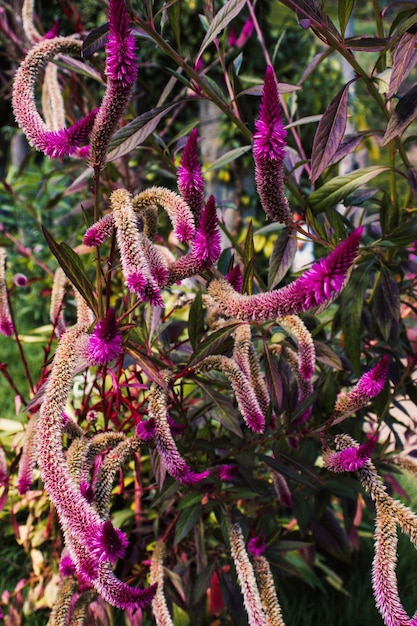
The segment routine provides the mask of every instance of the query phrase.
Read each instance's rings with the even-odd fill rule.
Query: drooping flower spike
[[[153,305],[163,306],[159,284],[152,275],[151,269],[143,251],[141,236],[137,227],[137,217],[132,204],[132,195],[124,189],[118,189],[111,194],[110,200],[116,228],[116,233],[121,259],[123,273],[126,285],[130,291],[134,292],[145,301],[149,301]]]
[[[31,145],[51,158],[57,158],[74,154],[78,148],[87,142],[97,113],[96,109],[70,127],[57,130],[49,130],[46,124],[38,113],[35,98],[35,84],[40,72],[57,54],[61,53],[79,57],[82,43],[69,37],[58,37],[53,39],[42,40],[31,49],[23,62],[19,67],[14,78],[12,98],[12,106],[17,123],[22,129]]]
[[[42,36],[39,32],[35,26],[34,21],[34,0],[24,0],[22,6],[22,26],[25,34],[28,40],[32,45],[42,40]]]
[[[293,507],[293,502],[292,495],[287,482],[284,476],[280,473],[276,471],[272,471],[271,473],[273,485],[277,496],[279,501],[284,507],[289,508]]]
[[[54,277],[51,295],[49,317],[54,329],[56,335],[59,339],[63,334],[65,332],[66,326],[63,314],[63,307],[65,294],[65,290],[68,280],[64,272],[61,267],[58,267],[54,274]]]
[[[108,17],[109,35],[105,48],[106,52],[106,74],[108,79],[106,91],[91,133],[89,162],[91,167],[95,169],[101,169],[105,166],[109,141],[128,102],[137,76],[137,60],[135,52],[135,40],[129,26],[129,19],[124,0],[110,0]]]
[[[5,248],[0,248],[0,332],[6,336],[11,336],[14,331],[14,327],[9,306],[6,281],[6,264],[7,256]]]
[[[217,279],[211,282],[208,288],[208,293],[223,315],[241,320],[249,320],[265,321],[300,313],[312,309],[322,309],[330,304],[343,288],[356,255],[363,229],[360,227],[355,230],[332,251],[329,256],[317,262],[308,270],[289,285],[273,291],[249,296],[237,293],[225,279]]]
[[[270,626],[263,608],[262,602],[257,585],[254,571],[246,550],[242,530],[238,524],[232,524],[229,528],[229,537],[231,548],[231,553],[236,569],[237,574],[243,597],[245,608],[247,613],[250,626]]]
[[[152,383],[149,396],[149,417],[154,420],[155,426],[155,442],[157,450],[166,469],[169,475],[182,484],[193,484],[201,481],[209,475],[209,470],[198,473],[192,471],[180,454],[173,438],[167,417],[167,408],[168,396],[167,391],[155,383]],[[169,373],[166,373],[166,379],[169,380]]]
[[[175,234],[180,242],[185,242],[189,241],[193,238],[195,231],[195,225],[194,216],[190,207],[183,198],[176,193],[166,188],[156,186],[145,190],[136,195],[133,200],[134,209],[139,212],[143,211],[152,207],[162,207],[167,213],[172,223]]]
[[[354,411],[366,405],[370,400],[381,392],[385,384],[388,374],[388,358],[385,354],[380,361],[371,369],[363,374],[356,385],[349,392],[343,392],[339,395],[335,404],[335,412],[343,412]]]
[[[287,133],[283,125],[278,91],[278,87],[273,68],[269,65],[266,70],[259,117],[255,123],[255,131],[253,145],[253,153],[255,164],[255,177],[257,189],[263,209],[268,216],[275,221],[290,224],[292,220],[291,212],[285,195],[283,177],[283,164],[286,142],[285,140]]]
[[[268,626],[285,626],[275,584],[269,563],[265,557],[260,555],[255,555],[253,559],[255,572],[259,587],[262,606],[267,618],[267,622]]]
[[[203,195],[204,189],[204,182],[198,155],[198,131],[196,127],[191,132],[185,145],[181,160],[181,164],[177,173],[177,184],[181,195],[192,211],[194,216],[196,226],[198,226],[203,207],[204,199]]]
[[[47,128],[51,131],[58,131],[65,126],[65,112],[64,103],[58,77],[58,66],[53,63],[48,63],[45,68],[44,79],[42,87],[42,110]]]
[[[66,539],[66,543],[77,569],[96,589],[108,602],[123,609],[129,606],[142,606],[152,600],[155,589],[150,588],[143,590],[132,588],[117,579],[111,570],[111,562],[118,557],[127,543],[124,534],[102,519],[82,495],[79,487],[72,477],[67,465],[62,444],[62,417],[80,352],[80,348],[89,326],[79,323],[66,331],[60,340],[46,387],[44,399],[40,409],[38,425],[38,461],[45,487],[56,508]]]
[[[313,339],[311,334],[306,327],[303,321],[296,315],[291,315],[276,319],[277,323],[289,334],[297,341],[298,347],[298,357],[299,361],[298,370],[305,381],[309,381],[314,373],[316,358],[315,349]]]
[[[417,612],[412,619],[407,614],[400,600],[395,569],[397,560],[397,544],[398,540],[396,526],[399,525],[403,532],[409,536],[412,543],[417,544],[417,515],[400,502],[389,495],[373,464],[368,457],[364,464],[360,463],[357,471],[362,485],[370,494],[375,503],[376,510],[375,549],[372,571],[372,582],[376,606],[380,612],[386,626],[417,626]],[[348,455],[352,456],[352,449],[361,447],[349,436],[345,434],[334,437],[338,455],[348,450]],[[328,468],[332,469],[332,456]],[[361,456],[358,451],[355,456]]]
[[[108,213],[95,223],[88,228],[83,238],[83,243],[90,247],[98,247],[108,238],[112,236],[115,231],[115,223],[113,213]]]
[[[160,540],[157,541],[151,558],[150,575],[150,580],[151,584],[157,584],[157,590],[152,602],[152,610],[157,626],[174,626],[173,622],[168,609],[164,592],[164,567],[163,563],[166,551],[164,542]]]

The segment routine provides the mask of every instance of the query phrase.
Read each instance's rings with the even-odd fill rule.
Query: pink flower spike
[[[221,235],[217,223],[216,206],[214,196],[210,196],[202,213],[200,223],[195,235],[192,247],[192,251],[197,258],[208,263],[214,263],[220,255],[221,249]]]
[[[65,156],[69,156],[75,153],[77,149],[87,142],[88,138],[93,126],[98,110],[96,109],[68,128],[63,128],[57,131],[47,131],[41,134],[38,139],[38,145],[34,145],[50,158],[60,158]]]
[[[357,386],[359,391],[370,398],[373,398],[381,392],[385,384],[388,373],[388,358],[385,354],[377,364],[377,365],[363,375],[360,379]]]
[[[278,87],[273,68],[269,65],[266,70],[263,91],[261,101],[259,118],[255,123],[255,130],[253,148],[255,160],[260,159],[281,160],[284,158],[286,142],[285,140],[287,133],[282,123],[282,118],[279,100]]]
[[[109,308],[105,318],[101,322],[97,323],[93,332],[89,337],[88,346],[88,357],[91,364],[98,365],[108,363],[120,354],[122,346],[122,338],[119,332],[114,309]]]
[[[100,245],[108,238],[112,236],[115,230],[114,218],[112,214],[110,213],[103,217],[90,227],[87,230],[84,236],[83,241],[84,245],[91,247],[96,247]]]
[[[182,197],[191,209],[195,217],[196,225],[198,225],[203,205],[204,180],[202,176],[201,167],[198,158],[198,149],[197,145],[198,137],[198,131],[196,127],[191,133],[185,145],[181,160],[181,164],[178,170],[178,188]]]
[[[135,40],[129,26],[129,20],[124,0],[110,0],[109,5],[109,29],[110,31],[106,46],[106,52],[107,56],[106,65],[106,72],[109,78],[113,81],[117,81],[121,86],[126,87],[130,86],[135,82],[137,75],[137,60],[135,50]]]
[[[373,452],[378,438],[375,436],[370,438],[367,442],[357,447],[349,447],[337,452],[329,450],[325,450],[323,453],[323,461],[325,466],[332,471],[338,473],[348,471],[355,471],[365,466]]]
[[[256,536],[249,540],[248,545],[248,549],[249,553],[255,556],[260,556],[264,553],[266,549],[266,545],[264,537],[260,536]]]

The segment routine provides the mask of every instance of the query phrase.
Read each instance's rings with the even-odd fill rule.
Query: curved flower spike
[[[50,305],[49,317],[54,329],[55,333],[59,339],[65,331],[66,327],[64,318],[62,312],[65,294],[65,290],[68,280],[61,267],[58,267],[54,274]]]
[[[298,344],[298,350],[299,362],[298,369],[300,374],[304,379],[305,381],[309,381],[314,373],[316,358],[315,349],[313,339],[311,334],[306,327],[303,321],[296,315],[282,317],[277,319],[277,322],[286,332],[294,337]]]
[[[357,384],[347,393],[342,392],[337,399],[335,406],[335,411],[340,412],[354,411],[366,405],[368,401],[379,394],[382,390],[386,381],[388,373],[388,358],[385,354],[378,364],[362,375]]]
[[[198,131],[195,127],[190,134],[184,148],[181,160],[181,164],[177,171],[178,187],[181,195],[192,211],[194,216],[196,225],[198,226],[203,205],[204,181],[202,175],[201,166],[198,157],[198,149],[197,145],[198,139]]]
[[[14,333],[14,328],[10,310],[8,300],[6,281],[6,264],[7,256],[4,248],[0,248],[0,332],[6,336],[10,336]]]
[[[22,26],[25,34],[30,43],[34,44],[42,40],[42,36],[36,28],[34,24],[34,0],[24,0],[22,7]]]
[[[103,243],[106,239],[112,236],[115,231],[115,223],[113,214],[109,213],[104,216],[99,220],[87,229],[83,239],[84,244],[90,247],[97,247]]]
[[[116,228],[117,240],[120,252],[122,268],[126,284],[129,290],[139,295],[144,301],[148,301],[153,305],[163,306],[160,290],[157,282],[153,276],[147,259],[143,252],[142,239],[137,227],[137,217],[132,204],[132,195],[124,189],[118,189],[111,194],[110,200]]]
[[[173,226],[175,234],[180,242],[185,242],[190,240],[194,236],[195,230],[195,225],[194,216],[188,204],[179,195],[172,191],[163,187],[155,187],[144,190],[133,198],[134,210],[139,211],[152,207],[161,206],[167,213]]]
[[[36,437],[37,415],[33,414],[29,420],[26,428],[22,452],[19,462],[17,484],[17,488],[20,495],[26,494],[33,482],[33,472],[36,465]]]
[[[106,46],[106,72],[108,79],[107,88],[91,133],[89,162],[91,167],[95,169],[102,169],[106,162],[107,150],[110,139],[123,112],[129,100],[137,74],[137,61],[135,53],[135,40],[129,26],[129,20],[124,0],[110,0],[108,20],[109,26],[109,35]]]
[[[274,581],[270,566],[266,558],[256,554],[253,560],[255,571],[259,586],[262,605],[264,611],[267,617],[267,622],[268,626],[285,626],[279,601],[276,593]]]
[[[49,130],[47,126],[37,111],[34,91],[37,78],[41,69],[59,53],[67,54],[79,57],[82,43],[69,37],[58,37],[53,39],[42,40],[32,48],[18,69],[14,78],[12,98],[12,106],[17,123],[22,129],[31,145],[51,158],[57,158],[74,154],[78,148],[87,142],[92,127],[97,113],[96,109],[70,127],[57,130]]]
[[[71,576],[64,577],[59,586],[57,596],[51,611],[47,626],[60,626],[68,623],[68,618],[72,601],[78,585],[75,579]]]
[[[213,369],[219,369],[227,376],[230,381],[234,391],[238,405],[247,426],[256,433],[263,433],[265,426],[265,416],[261,409],[253,387],[251,383],[236,363],[231,359],[227,357],[219,355],[213,355],[205,358],[194,368],[195,372],[209,371]]]
[[[164,584],[164,569],[163,562],[165,555],[165,546],[162,540],[157,541],[151,558],[150,575],[150,584],[157,583],[157,590],[152,602],[152,610],[157,626],[174,626],[172,619],[169,613],[163,588]]]
[[[356,255],[363,229],[360,227],[355,230],[331,252],[329,256],[317,262],[308,270],[289,285],[270,292],[252,295],[243,295],[236,292],[226,280],[218,279],[211,282],[208,288],[208,293],[223,314],[241,320],[251,320],[264,321],[304,312],[310,309],[322,308],[329,305],[343,288],[348,276],[349,271]]]
[[[245,607],[247,613],[250,626],[268,626],[269,623],[263,609],[262,602],[257,585],[253,568],[246,551],[244,539],[242,531],[238,524],[234,524],[229,527],[229,537],[232,557],[235,564],[236,570],[241,588]]]
[[[182,484],[194,484],[206,478],[209,474],[209,470],[199,473],[193,472],[181,456],[178,450],[172,435],[167,417],[167,406],[168,396],[166,391],[156,383],[152,383],[149,397],[149,417],[155,421],[155,441],[156,447],[164,465],[169,475]]]
[[[42,87],[42,110],[48,130],[57,131],[60,129],[65,127],[65,115],[64,102],[61,91],[58,76],[58,66],[53,63],[47,63],[45,70],[44,79]]]
[[[286,142],[285,140],[287,133],[283,125],[279,100],[278,87],[273,68],[269,65],[266,70],[264,86],[261,101],[259,118],[255,123],[256,131],[254,135],[253,150],[255,165],[255,178],[258,192],[264,211],[271,219],[288,224],[292,221],[291,212],[284,192],[283,175],[283,164]]]
[[[234,341],[233,358],[236,363],[250,382],[254,391],[263,415],[267,415],[269,410],[270,402],[269,394],[261,371],[259,359],[252,341],[251,329],[249,325],[243,324],[237,328],[234,334]]]

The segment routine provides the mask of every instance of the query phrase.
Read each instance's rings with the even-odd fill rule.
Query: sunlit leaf
[[[356,0],[338,0],[338,15],[341,33],[342,37],[344,37],[345,31],[351,15]]]
[[[240,12],[246,4],[246,0],[228,0],[226,3],[218,12],[214,17],[207,31],[196,58],[199,59],[207,47],[220,33]]]

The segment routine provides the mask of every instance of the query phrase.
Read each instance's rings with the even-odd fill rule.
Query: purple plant
[[[97,323],[88,341],[88,358],[90,363],[94,365],[105,364],[111,361],[120,354],[122,346],[122,338],[119,332],[115,313],[114,309],[109,308],[104,319]]]

